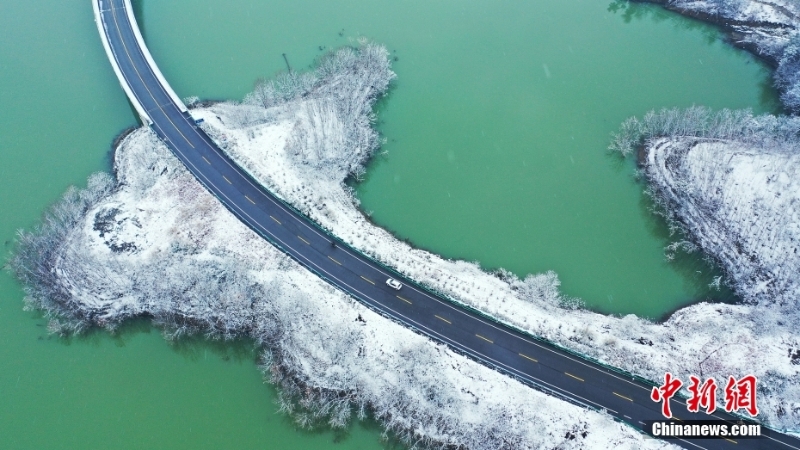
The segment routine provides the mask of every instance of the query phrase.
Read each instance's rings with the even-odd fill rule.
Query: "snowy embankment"
[[[740,142],[712,141],[687,137],[682,139],[656,139],[649,143],[645,168],[649,183],[674,220],[678,220],[703,250],[718,259],[736,290],[746,301],[777,308],[786,308],[788,314],[797,309],[800,296],[800,192],[800,152],[795,148],[753,148]]]
[[[474,449],[597,448],[664,448],[670,445],[649,439],[604,415],[550,397],[453,352],[369,310],[298,265],[242,224],[196,181],[149,129],[139,129],[125,138],[114,154],[115,178],[105,174],[92,175],[85,190],[70,189],[35,231],[20,233],[19,250],[10,264],[26,286],[28,306],[49,312],[52,332],[70,333],[95,324],[112,329],[128,317],[151,316],[170,339],[189,333],[204,333],[213,339],[247,335],[263,346],[263,370],[279,387],[281,407],[305,427],[323,423],[341,427],[355,415],[373,414],[387,429],[417,445],[433,444]],[[264,85],[242,105],[224,104],[194,111],[222,147],[244,163],[272,189],[357,246],[447,293],[469,295],[469,303],[502,304],[506,301],[524,304],[517,295],[558,299],[552,274],[510,284],[463,262],[450,262],[410,248],[364,220],[342,179],[349,173],[357,173],[380,143],[371,126],[371,106],[393,77],[384,48],[365,44],[359,50],[345,49],[321,63],[315,74],[285,75],[275,83]],[[465,291],[455,290],[457,281],[467,279]],[[552,304],[547,311],[561,311]]]

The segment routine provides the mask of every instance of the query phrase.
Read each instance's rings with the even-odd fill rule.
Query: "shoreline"
[[[626,0],[632,3],[643,4],[652,4],[685,17],[718,27],[723,32],[725,42],[733,47],[746,51],[775,71],[779,65],[778,55],[773,54],[760,48],[757,42],[747,40],[749,36],[741,29],[766,29],[790,31],[797,28],[786,24],[756,20],[739,20],[725,17],[702,10],[681,7],[679,2],[668,0]],[[792,12],[782,8],[787,16],[791,16],[800,23],[800,17],[795,16]],[[780,4],[773,7],[780,8]]]

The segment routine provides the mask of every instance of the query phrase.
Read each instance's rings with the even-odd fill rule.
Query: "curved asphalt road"
[[[644,420],[661,420],[660,406],[649,399],[651,384],[610,370],[494,322],[430,293],[322,232],[305,218],[275,198],[232,162],[171,98],[148,62],[126,10],[129,6],[128,0],[93,0],[99,8],[103,33],[126,85],[150,120],[152,128],[202,184],[244,223],[316,274],[378,312],[449,346],[455,350],[547,393],[588,408],[606,411],[615,418],[641,429]],[[771,437],[758,439],[671,441],[688,448],[711,449],[800,449],[800,440],[772,431]],[[689,414],[682,400],[673,400],[672,411],[681,419],[710,419],[706,414]],[[405,285],[400,292],[387,287],[385,281],[389,276],[402,280]],[[735,420],[731,415],[716,413],[716,418]]]

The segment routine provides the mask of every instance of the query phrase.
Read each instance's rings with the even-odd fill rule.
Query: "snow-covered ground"
[[[548,339],[562,346],[652,380],[660,380],[667,370],[686,379],[691,375],[713,376],[720,380],[752,373],[757,374],[762,391],[760,400],[761,418],[778,427],[796,428],[800,417],[800,369],[791,355],[800,349],[796,326],[800,321],[789,320],[792,316],[781,311],[747,305],[697,304],[678,311],[665,323],[655,324],[630,315],[622,318],[607,316],[575,308],[559,292],[558,276],[552,272],[528,276],[523,281],[508,273],[491,274],[482,271],[476,263],[445,260],[437,255],[411,247],[367,220],[344,182],[344,173],[321,172],[303,155],[288,150],[291,133],[315,134],[309,124],[323,122],[319,117],[309,121],[306,108],[297,108],[299,117],[237,127],[235,118],[241,109],[255,106],[226,103],[192,111],[194,116],[204,118],[207,132],[225,142],[223,147],[230,156],[272,191],[357,249],[436,291],[528,333]]]
[[[645,168],[649,181],[675,219],[680,221],[704,251],[714,256],[721,262],[737,291],[749,302],[785,307],[790,310],[795,309],[800,299],[800,198],[800,152],[795,148],[754,148],[742,143],[688,138],[672,139],[662,138],[650,142]]]
[[[140,129],[127,138],[115,154],[118,181],[110,192],[105,177],[93,180],[93,188],[108,195],[86,195],[96,199],[67,235],[54,267],[70,296],[70,307],[79,309],[96,323],[113,324],[125,318],[146,313],[154,316],[170,335],[200,330],[217,337],[249,334],[265,344],[265,373],[283,388],[284,406],[302,424],[324,421],[336,426],[349,420],[353,403],[357,410],[371,411],[389,428],[416,441],[430,440],[477,449],[488,448],[665,448],[667,444],[650,439],[600,413],[591,412],[546,395],[457,354],[377,314],[317,278],[243,225],[196,181],[149,130]],[[268,148],[280,141],[275,134],[263,132]],[[228,130],[231,139],[239,132]]]

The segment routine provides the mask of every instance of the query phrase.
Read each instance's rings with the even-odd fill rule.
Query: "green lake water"
[[[506,267],[519,275],[555,269],[563,281],[563,291],[599,311],[656,317],[706,295],[712,272],[696,256],[665,264],[662,249],[670,241],[662,224],[648,212],[649,205],[633,175],[633,163],[606,154],[609,136],[624,118],[664,106],[752,107],[757,113],[778,108],[767,70],[748,55],[725,46],[713,29],[645,5],[615,12],[606,1],[562,0],[483,2],[461,0],[260,2],[252,0],[176,0],[165,2],[142,0],[135,5],[153,55],[179,95],[221,99],[240,98],[252,88],[254,80],[285,68],[283,52],[294,68],[308,67],[324,48],[336,48],[363,34],[391,49],[398,78],[390,96],[379,105],[380,130],[386,137],[388,154],[371,162],[366,180],[357,185],[359,197],[376,222],[417,245],[449,257],[477,260],[486,268]],[[21,311],[23,292],[5,271],[0,279],[0,449],[146,448],[383,449],[375,424],[356,425],[345,432],[299,432],[276,410],[274,390],[262,382],[248,343],[218,344],[191,341],[169,346],[147,323],[134,323],[115,336],[100,332],[68,340],[49,337],[38,314]],[[136,120],[102,50],[88,0],[0,0],[0,206],[0,238],[7,253],[12,249],[15,229],[34,226],[43,210],[71,184],[83,185],[90,172],[107,169],[110,140]]]

